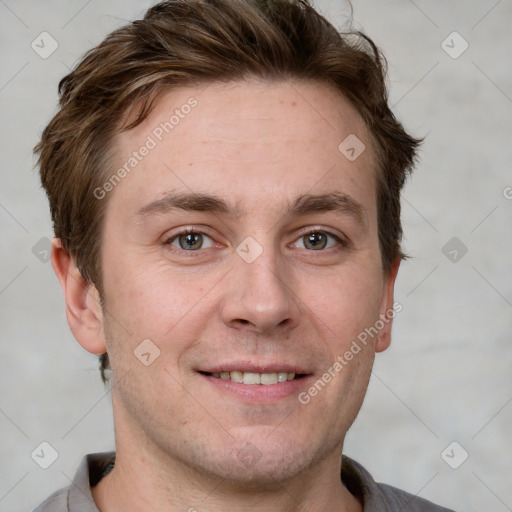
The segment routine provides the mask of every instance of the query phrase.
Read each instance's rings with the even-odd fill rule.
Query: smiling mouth
[[[300,374],[285,372],[259,373],[236,371],[226,372],[209,372],[201,371],[198,373],[211,377],[226,380],[230,380],[234,382],[249,385],[271,385],[299,379],[305,377],[305,374]]]

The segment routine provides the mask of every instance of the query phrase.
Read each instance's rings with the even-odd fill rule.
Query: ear
[[[393,263],[388,274],[385,277],[383,292],[380,309],[380,319],[384,325],[380,330],[376,341],[375,350],[377,352],[381,352],[385,350],[390,346],[391,340],[391,332],[393,319],[397,312],[401,311],[402,307],[401,304],[395,307],[394,302],[394,286],[399,267],[401,262],[401,258],[397,258]]]
[[[93,354],[102,354],[106,352],[106,346],[103,328],[103,314],[99,294],[95,286],[87,281],[81,274],[70,255],[63,247],[60,239],[54,238],[52,245],[52,251],[51,260],[54,271],[61,285],[64,295],[66,306],[66,316],[73,335],[83,348]]]

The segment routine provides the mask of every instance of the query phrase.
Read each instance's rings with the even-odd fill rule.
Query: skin
[[[358,413],[366,391],[375,353],[389,347],[391,321],[306,405],[300,403],[297,395],[312,386],[365,328],[373,325],[393,304],[393,287],[399,263],[394,264],[391,273],[383,273],[378,240],[374,154],[368,131],[355,109],[333,89],[314,83],[268,83],[255,81],[182,88],[163,94],[150,116],[135,129],[117,134],[112,170],[121,167],[160,123],[193,96],[199,103],[103,200],[108,201],[102,236],[103,309],[96,288],[85,282],[57,239],[53,246],[52,261],[65,293],[68,320],[75,337],[87,351],[98,354],[108,351],[113,369],[113,396],[117,457],[115,469],[92,490],[101,512],[152,510],[243,511],[362,511],[361,504],[339,480],[344,436]],[[226,389],[198,371],[232,363],[291,365],[307,372],[285,396],[271,398],[260,390],[250,397]],[[215,195],[239,210],[231,213],[177,209],[140,214],[141,209],[169,193]],[[290,213],[289,208],[300,195],[322,195],[343,193],[360,206],[360,215],[341,210]],[[180,248],[177,233],[187,228],[205,234],[203,247],[195,251]],[[337,147],[351,133],[366,145],[366,150],[351,163]],[[133,355],[143,339],[150,339],[161,352],[148,367]],[[235,249],[249,236],[255,241],[263,252],[250,264]],[[327,237],[327,247],[307,245],[306,231],[335,235]]]

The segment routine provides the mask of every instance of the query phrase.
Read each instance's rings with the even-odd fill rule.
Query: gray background
[[[346,453],[360,461],[379,479],[458,510],[500,512],[512,509],[511,467],[512,373],[512,241],[512,129],[512,1],[358,0],[354,2],[355,25],[364,29],[386,52],[390,67],[390,101],[399,117],[415,136],[427,136],[416,173],[404,191],[403,213],[406,251],[415,256],[401,267],[395,296],[405,307],[395,320],[393,348],[378,356],[367,399],[346,443]],[[82,350],[68,331],[60,289],[49,263],[44,261],[45,239],[52,236],[47,203],[33,167],[31,149],[55,110],[57,83],[81,54],[126,20],[141,16],[151,2],[139,0],[0,1],[0,76],[1,140],[0,221],[2,233],[0,277],[1,350],[0,451],[0,511],[27,512],[55,489],[68,484],[83,454],[114,448],[110,396],[100,382],[96,358]],[[317,0],[317,6],[339,27],[345,22],[347,10],[342,0]],[[51,56],[43,60],[30,46],[43,30],[49,32],[60,46]],[[60,455],[45,471],[30,456],[43,440],[49,442]],[[456,59],[464,42],[451,32],[457,31],[470,47]],[[459,465],[465,452],[470,457],[455,470],[446,464]],[[458,237],[453,247],[442,250],[452,237]],[[456,448],[443,451],[455,440]]]

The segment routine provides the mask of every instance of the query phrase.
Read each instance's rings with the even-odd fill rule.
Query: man
[[[36,150],[56,229],[51,262],[64,291],[68,321],[75,338],[89,352],[100,355],[102,376],[111,382],[117,453],[88,455],[83,461],[71,486],[55,493],[36,510],[40,512],[225,511],[434,511],[447,510],[394,488],[376,483],[359,464],[342,455],[343,441],[363,402],[375,354],[389,347],[392,319],[400,305],[393,300],[393,287],[401,259],[400,189],[413,164],[418,141],[408,135],[387,108],[384,61],[371,41],[360,33],[342,36],[304,0],[171,0],[152,7],[143,19],[117,30],[89,54],[60,84],[60,110],[45,130]]]

